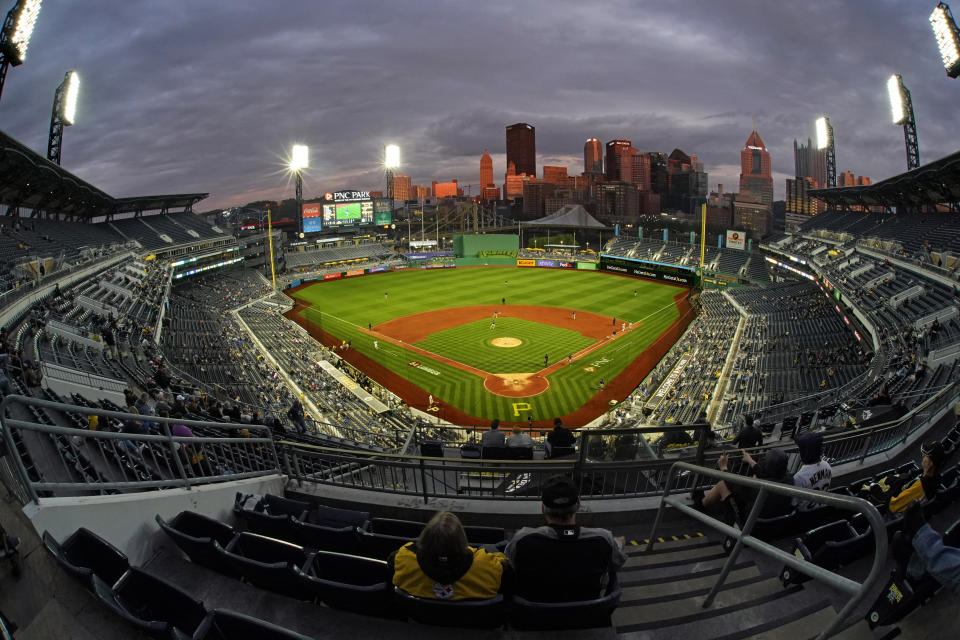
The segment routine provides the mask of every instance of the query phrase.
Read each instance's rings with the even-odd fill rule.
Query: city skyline
[[[476,181],[478,155],[489,148],[497,185],[506,171],[503,127],[523,121],[537,127],[536,166],[565,166],[572,176],[582,172],[584,140],[630,139],[640,152],[680,149],[699,158],[709,176],[709,190],[737,185],[740,148],[754,118],[772,156],[774,199],[784,199],[784,178],[793,176],[793,141],[812,137],[815,117],[828,114],[836,131],[837,169],[879,180],[906,170],[902,131],[890,123],[884,83],[891,72],[902,73],[914,96],[922,164],[960,149],[960,138],[951,125],[959,84],[945,75],[927,19],[935,3],[899,3],[887,0],[863,6],[837,0],[814,0],[800,6],[737,0],[719,5],[703,1],[671,6],[654,3],[611,3],[601,11],[572,2],[530,3],[519,13],[506,3],[434,10],[404,3],[291,1],[282,13],[255,2],[184,8],[133,0],[120,7],[106,0],[72,3],[48,0],[39,18],[27,62],[9,73],[0,110],[3,130],[42,153],[54,90],[67,69],[77,69],[83,80],[76,124],[64,133],[63,167],[115,196],[204,191],[212,193],[199,209],[293,197],[283,160],[294,142],[311,145],[311,167],[304,172],[304,195],[310,197],[333,188],[383,190],[382,150],[385,143],[398,143],[404,152],[400,172],[419,185],[457,180],[464,185]],[[610,60],[647,59],[640,71],[619,73]],[[695,15],[696,29],[682,28]],[[484,49],[482,59],[466,54]]]

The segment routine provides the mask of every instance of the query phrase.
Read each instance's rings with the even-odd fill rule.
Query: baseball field
[[[504,423],[533,421],[535,425],[548,425],[557,416],[573,427],[585,424],[627,396],[680,335],[693,316],[685,288],[593,271],[500,267],[442,269],[409,269],[306,284],[288,292],[298,303],[287,315],[370,377],[392,390],[411,406],[430,411],[451,422],[469,424],[499,418]]]

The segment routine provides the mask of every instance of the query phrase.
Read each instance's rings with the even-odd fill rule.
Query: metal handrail
[[[764,555],[783,562],[790,567],[852,596],[825,630],[816,636],[816,640],[823,640],[832,636],[854,609],[864,600],[881,577],[885,566],[887,554],[887,535],[884,521],[875,506],[861,498],[808,489],[707,468],[684,462],[676,462],[671,468],[649,538],[647,552],[651,551],[657,539],[656,533],[667,505],[736,540],[736,544],[727,559],[715,583],[703,602],[703,608],[709,607],[725,581],[744,547],[749,547]],[[752,530],[770,493],[787,496],[800,501],[817,503],[862,514],[867,519],[874,537],[874,558],[868,576],[860,583],[808,562],[751,535]],[[683,503],[679,496],[670,494],[678,471],[692,472],[731,484],[745,486],[759,491],[742,529],[738,529]]]
[[[59,490],[79,490],[138,489],[175,486],[189,488],[194,484],[211,483],[281,473],[279,457],[269,428],[265,426],[239,423],[222,423],[126,413],[94,407],[79,406],[19,395],[8,395],[0,403],[0,424],[4,441],[14,460],[19,482],[33,502],[38,502],[38,491]],[[60,435],[100,441],[120,440],[165,446],[176,468],[177,476],[153,481],[143,480],[112,482],[48,482],[31,480],[13,439],[11,428],[55,435]],[[261,448],[266,462],[263,469],[224,475],[188,476],[177,450],[180,444],[191,445],[195,444],[244,445]],[[43,424],[7,417],[8,411],[15,404],[120,419],[162,424],[162,434],[154,435],[89,430]],[[184,437],[171,435],[170,428],[171,424],[229,430],[247,429],[253,435],[249,438],[204,436]],[[229,452],[243,454],[242,450]]]

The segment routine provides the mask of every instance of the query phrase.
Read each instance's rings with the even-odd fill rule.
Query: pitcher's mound
[[[499,337],[491,340],[491,344],[496,347],[505,348],[511,348],[519,346],[523,344],[522,340],[512,337]]]
[[[547,379],[536,374],[522,373],[508,374],[489,374],[484,381],[484,386],[488,391],[497,395],[508,397],[527,397],[537,395],[549,389],[549,383]]]

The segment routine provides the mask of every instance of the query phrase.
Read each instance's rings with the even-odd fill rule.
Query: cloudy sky
[[[331,189],[383,189],[382,146],[389,141],[401,145],[403,168],[417,184],[456,178],[462,183],[478,183],[480,153],[489,148],[498,182],[505,171],[505,125],[522,120],[537,126],[538,165],[560,164],[579,174],[585,138],[629,138],[641,151],[682,149],[704,161],[712,187],[736,188],[741,150],[756,118],[758,131],[771,152],[778,199],[793,168],[792,140],[813,135],[813,119],[825,112],[836,129],[838,170],[881,179],[905,170],[903,131],[891,124],[884,81],[898,71],[913,94],[922,163],[960,149],[956,107],[960,83],[945,76],[928,22],[933,0],[907,0],[777,2],[769,0],[489,1],[365,0],[45,0],[25,64],[9,70],[0,107],[0,129],[44,154],[53,92],[69,68],[83,76],[77,123],[64,131],[63,166],[114,196],[209,191],[199,210],[293,196],[293,188],[282,166],[293,142],[311,146],[311,166],[303,181],[307,198]]]

